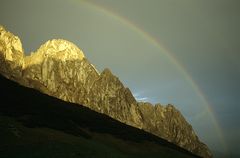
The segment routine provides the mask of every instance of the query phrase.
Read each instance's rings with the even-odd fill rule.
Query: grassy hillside
[[[105,115],[93,111],[83,106],[78,105],[65,102],[60,100],[43,94],[33,89],[23,87],[14,82],[8,80],[0,75],[0,85],[1,89],[0,94],[0,158],[38,158],[73,157],[89,158],[94,157],[114,158],[143,157],[184,158],[197,157],[183,149],[172,144],[151,134],[116,121]]]

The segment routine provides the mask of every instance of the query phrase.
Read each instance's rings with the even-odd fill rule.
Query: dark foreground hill
[[[110,157],[139,157],[161,157],[165,158],[169,157],[180,158],[197,157],[189,152],[156,136],[124,124],[113,119],[107,116],[93,111],[83,106],[66,102],[60,100],[46,95],[32,89],[21,86],[14,82],[0,76],[0,85],[1,89],[0,94],[0,153],[0,158],[18,158],[59,157]]]

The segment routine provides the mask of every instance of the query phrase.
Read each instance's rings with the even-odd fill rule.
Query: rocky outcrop
[[[22,85],[36,89],[44,93],[66,101],[80,104],[98,112],[105,114],[123,123],[139,128],[156,135],[180,146],[202,157],[213,157],[206,145],[199,140],[191,126],[187,122],[178,110],[171,105],[163,106],[159,104],[154,106],[149,103],[145,103],[137,102],[129,89],[125,87],[117,77],[113,75],[109,69],[105,69],[103,72],[99,73],[95,68],[85,57],[82,51],[72,43],[61,39],[53,40],[49,41],[44,44],[35,52],[25,58],[20,39],[9,32],[8,32],[2,27],[0,27],[0,65],[1,63],[0,73],[12,80],[16,81]]]
[[[140,112],[137,106],[136,101],[128,88],[125,88],[118,78],[111,73],[109,69],[105,69],[100,75],[98,79],[95,81],[90,90],[89,98],[89,104],[86,104],[94,107],[92,108],[97,111],[108,115],[122,122],[135,127],[141,128],[142,126],[142,119],[140,116]]]
[[[132,103],[128,101],[133,99],[128,97],[130,91],[125,88],[119,80],[119,79],[112,74],[107,68],[100,74],[98,72],[89,62],[84,56],[82,52],[76,46],[69,42],[64,40],[59,39],[55,40],[49,41],[40,47],[36,52],[31,54],[31,56],[25,58],[25,64],[22,72],[24,83],[28,86],[39,90],[49,95],[54,96],[63,100],[71,102],[85,105],[94,110],[108,115],[131,126],[140,127],[141,123],[139,112],[136,105],[136,101]],[[72,49],[75,54],[72,56]],[[57,46],[61,44],[61,47]],[[54,53],[48,53],[52,51]]]
[[[24,53],[20,39],[16,36],[15,36],[11,33],[7,31],[0,25],[0,66],[1,64],[0,73],[2,74],[7,78],[16,81],[20,78],[21,78],[21,73],[24,63],[23,59]]]
[[[83,55],[82,51],[73,44],[67,41],[59,39],[60,40],[53,40],[47,42],[38,49],[36,53],[32,53],[31,55],[24,58],[24,67],[22,72],[22,76],[24,83],[28,86],[39,90],[45,93],[56,97],[66,101],[79,103],[80,104],[84,104],[88,101],[86,100],[89,89],[95,80],[99,75],[98,73]],[[52,54],[48,48],[53,52]],[[57,45],[61,45],[60,47]]]
[[[197,136],[196,135],[191,125],[187,123],[187,122],[178,110],[172,105],[163,106],[160,104],[153,105],[149,103],[143,103],[139,102],[138,104],[143,120],[143,129],[160,137],[167,139],[183,148],[187,149],[203,157],[208,157],[212,156],[208,148],[205,144],[201,143]],[[164,132],[159,132],[159,131],[163,131]]]

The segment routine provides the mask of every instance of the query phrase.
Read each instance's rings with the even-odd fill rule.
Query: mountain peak
[[[16,36],[12,34],[13,33],[7,31],[4,27],[0,25],[0,63],[1,67],[0,72],[1,73],[6,77],[13,80],[18,80],[19,76],[21,76],[21,71],[24,61],[24,52],[22,46],[21,40]]]
[[[73,43],[66,40],[60,39],[54,39],[48,41],[42,45],[40,47],[37,51],[31,54],[31,56],[27,57],[26,58],[25,62],[26,66],[34,64],[37,64],[44,60],[46,58],[50,58],[57,59],[62,61],[71,60],[83,60],[84,57],[85,59],[84,53],[74,44]]]
[[[37,52],[44,55],[46,58],[46,56],[58,58],[62,60],[80,59],[81,60],[85,57],[84,54],[76,45],[69,41],[61,39],[53,39],[48,41],[39,48]]]
[[[7,31],[4,27],[0,25],[0,40],[1,44],[0,47],[0,52],[2,52],[6,60],[11,61],[16,61],[21,60],[18,58],[23,58],[23,51],[22,44],[19,38],[20,37],[18,37],[14,35],[10,32]]]

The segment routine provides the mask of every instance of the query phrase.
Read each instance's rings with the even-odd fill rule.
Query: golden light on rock
[[[25,61],[25,67],[27,67],[34,64],[38,64],[42,62],[44,59],[48,58],[52,58],[57,59],[62,61],[71,60],[83,60],[84,56],[83,52],[76,46],[72,43],[68,41],[61,39],[54,39],[48,41],[39,48],[36,52],[32,53],[31,54],[30,56],[26,56]]]

